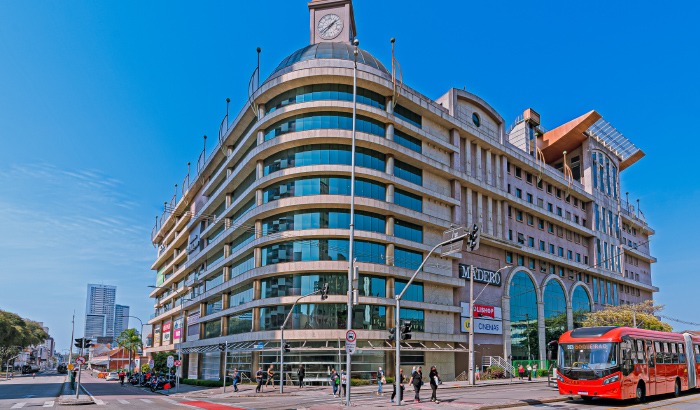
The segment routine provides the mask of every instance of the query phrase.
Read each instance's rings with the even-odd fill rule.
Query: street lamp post
[[[307,297],[320,293],[321,295],[321,300],[326,300],[328,296],[327,295],[329,283],[325,283],[323,287],[311,293],[301,296],[295,301],[285,319],[280,329],[281,333],[280,334],[280,393],[284,393],[284,388],[283,390],[285,379],[284,360],[285,344],[284,335],[284,331],[289,320],[292,314],[295,307],[299,301]]]
[[[139,321],[140,325],[140,336],[141,354],[143,354],[143,323],[141,319],[135,316],[125,315],[120,316],[123,318],[124,317],[133,318]],[[143,381],[143,375],[140,368],[140,361],[139,363],[139,369],[138,369],[140,377],[140,383],[144,382]],[[131,364],[130,362],[129,366],[133,373],[133,368],[131,368]]]

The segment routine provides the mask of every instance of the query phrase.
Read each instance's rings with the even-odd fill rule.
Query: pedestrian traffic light
[[[412,328],[412,322],[409,320],[405,320],[407,321],[404,321],[402,326],[401,329],[401,340],[410,340],[412,336],[410,332],[411,332]]]
[[[286,352],[290,352],[291,350],[291,345],[289,343],[285,343],[284,346],[284,351]]]
[[[480,238],[479,228],[478,225],[474,224],[473,227],[472,231],[469,235],[467,243],[468,250],[470,251],[474,251],[478,249],[479,248]]]
[[[387,331],[389,331],[389,334],[387,340],[390,341],[390,342],[395,340],[396,338],[396,328],[391,328]]]
[[[325,282],[321,290],[321,300],[325,300],[328,298],[328,294],[329,284]]]

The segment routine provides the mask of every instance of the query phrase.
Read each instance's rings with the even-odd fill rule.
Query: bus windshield
[[[560,344],[558,365],[560,368],[579,369],[600,370],[618,366],[618,343],[566,343]]]

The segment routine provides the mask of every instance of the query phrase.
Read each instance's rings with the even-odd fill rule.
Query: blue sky
[[[118,285],[117,302],[132,306],[132,313],[146,320],[152,311],[146,286],[155,281],[149,268],[155,254],[149,238],[155,217],[185,175],[187,161],[196,162],[204,134],[215,136],[225,110],[225,99],[230,96],[232,113],[237,114],[245,100],[248,79],[256,63],[255,47],[262,47],[262,75],[266,77],[282,58],[308,43],[308,13],[305,0],[250,2],[78,1],[48,2],[9,0],[0,3],[0,307],[48,324],[60,350],[68,347],[71,314],[75,309],[77,334],[82,334],[87,282]],[[406,84],[435,99],[452,87],[464,88],[484,98],[510,122],[528,106],[540,112],[544,126],[551,129],[594,108],[648,155],[622,174],[623,190],[641,201],[641,208],[657,232],[650,245],[659,262],[653,268],[655,284],[662,289],[656,296],[667,315],[700,323],[696,310],[695,234],[700,229],[695,207],[700,200],[694,159],[682,155],[698,151],[698,132],[692,120],[700,113],[698,71],[700,36],[696,23],[700,2],[676,2],[672,8],[652,1],[592,1],[585,4],[556,1],[538,3],[445,1],[438,2],[355,0],[356,17],[360,44],[387,65],[390,61],[390,38],[394,36]]]

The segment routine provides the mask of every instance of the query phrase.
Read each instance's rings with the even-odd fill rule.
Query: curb
[[[57,401],[59,405],[82,405],[97,404],[98,401],[85,389],[83,385],[80,386],[81,390],[91,398],[89,399],[77,399],[73,398],[71,392],[71,397],[65,397],[64,393],[66,389],[66,387],[70,382],[65,380],[58,395]],[[100,399],[99,402],[103,402]]]

